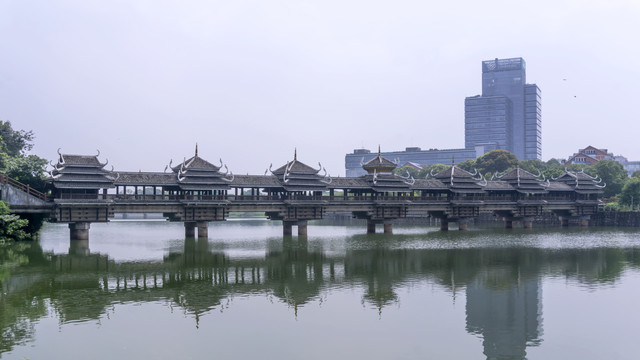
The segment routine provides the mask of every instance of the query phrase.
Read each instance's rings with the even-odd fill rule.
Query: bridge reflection
[[[430,282],[454,296],[463,292],[466,296],[466,331],[483,338],[484,354],[489,358],[524,359],[526,346],[535,346],[542,341],[542,301],[541,280],[544,276],[562,275],[584,283],[614,283],[628,266],[640,267],[640,249],[620,249],[546,250],[531,248],[475,249],[392,249],[386,246],[351,249],[339,254],[325,251],[322,246],[293,238],[286,238],[260,256],[237,256],[210,248],[210,243],[205,239],[186,239],[182,249],[171,251],[159,262],[115,262],[106,255],[93,253],[79,242],[72,242],[68,254],[53,254],[44,252],[37,242],[1,248],[0,260],[4,266],[0,279],[2,288],[0,326],[3,332],[0,354],[34,336],[34,322],[53,311],[62,323],[97,320],[109,314],[117,303],[164,301],[181,308],[197,321],[214,309],[223,311],[232,304],[229,299],[267,294],[289,306],[294,313],[310,302],[320,299],[329,290],[337,288],[355,288],[363,290],[363,302],[379,312],[399,299],[398,291],[411,284]]]

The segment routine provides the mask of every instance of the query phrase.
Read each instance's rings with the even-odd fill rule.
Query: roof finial
[[[198,156],[198,145],[196,142],[195,151],[195,156]]]
[[[297,148],[294,148],[294,161],[297,161]]]
[[[382,156],[381,155],[381,148],[379,143],[378,153],[378,157]]]
[[[452,166],[455,166],[455,156],[452,156]]]

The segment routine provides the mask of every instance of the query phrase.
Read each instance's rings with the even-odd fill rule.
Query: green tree
[[[476,161],[474,160],[467,160],[457,165],[460,168],[464,170],[469,172],[473,172],[477,167]]]
[[[407,172],[408,172],[410,176],[416,177],[419,171],[419,170],[411,166],[403,166],[399,168],[397,168],[392,172],[395,174],[403,177],[407,176]]]
[[[32,142],[34,138],[33,131],[13,130],[10,122],[0,121],[0,173],[7,175],[36,189],[40,190],[44,189],[44,176],[46,164],[46,160],[34,155],[26,155],[33,147]]]
[[[627,205],[633,205],[636,209],[640,202],[640,177],[633,177],[627,181],[622,188],[620,196],[620,203]]]
[[[10,156],[15,156],[22,155],[26,152],[31,150],[33,146],[32,143],[34,139],[34,135],[32,131],[16,130],[13,129],[10,122],[0,120],[0,152],[8,154]]]
[[[606,161],[599,161],[592,167],[593,171],[592,177],[596,175],[600,177],[606,185],[603,196],[606,197],[614,197],[620,194],[624,185],[628,178],[628,174],[621,164],[612,160]]]
[[[24,240],[29,238],[29,236],[24,229],[28,226],[28,220],[19,218],[17,215],[11,215],[9,205],[3,201],[0,201],[0,241],[15,240]]]
[[[427,166],[419,171],[416,178],[421,178],[423,179],[429,176],[433,173],[434,175],[449,168],[449,166],[442,164],[435,164]]]
[[[640,170],[636,170],[638,171],[634,171],[631,176],[633,178],[640,178]]]
[[[490,174],[503,172],[509,169],[514,167],[518,164],[518,160],[516,156],[510,152],[505,150],[494,150],[485,154],[477,159],[476,162],[477,168],[479,172],[486,175]]]

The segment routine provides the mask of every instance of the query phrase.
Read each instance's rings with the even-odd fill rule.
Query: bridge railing
[[[47,201],[47,194],[44,193],[32,188],[28,184],[24,184],[3,174],[0,174],[0,183],[7,184],[37,198],[44,201]]]

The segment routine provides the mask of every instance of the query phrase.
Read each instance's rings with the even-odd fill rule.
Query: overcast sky
[[[291,159],[297,146],[298,159],[312,166],[321,162],[332,176],[344,176],[344,154],[361,147],[395,152],[411,145],[427,149],[464,147],[464,97],[481,94],[481,61],[496,58],[523,57],[527,64],[527,82],[539,85],[542,95],[543,159],[565,158],[586,145],[607,148],[632,160],[640,160],[638,104],[640,100],[640,0],[520,1],[407,1],[339,0],[295,1],[255,0],[212,1],[112,0],[104,1],[0,0],[0,120],[11,121],[15,129],[34,130],[36,137],[33,153],[52,160],[60,146],[63,153],[95,154],[97,148],[119,170],[162,171],[169,160],[178,161],[193,155],[196,141],[202,157],[216,163],[220,157],[235,174],[262,174],[271,162],[276,167]]]

